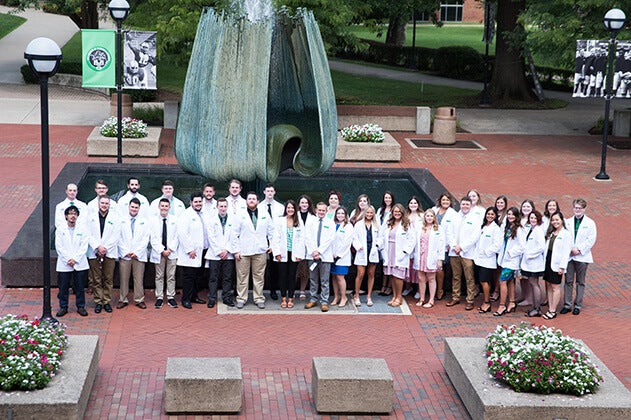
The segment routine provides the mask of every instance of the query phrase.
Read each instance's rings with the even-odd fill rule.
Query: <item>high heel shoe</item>
[[[490,302],[484,302],[484,305],[488,305],[489,306],[485,309],[484,310],[482,306],[478,307],[478,313],[482,313],[481,314],[490,312],[491,311],[491,307]]]
[[[280,306],[282,307],[280,308],[286,308],[287,306],[287,299],[286,297],[282,297]]]
[[[504,305],[500,305],[497,311],[493,312],[493,316],[497,317],[502,316],[507,313],[507,307]],[[500,308],[503,308],[501,311]]]
[[[543,318],[547,320],[550,320],[556,318],[557,314],[556,311],[548,311],[547,313],[543,315]]]
[[[517,305],[516,306],[515,301],[510,301],[506,312],[508,313],[515,312]],[[512,308],[511,306],[512,304]]]

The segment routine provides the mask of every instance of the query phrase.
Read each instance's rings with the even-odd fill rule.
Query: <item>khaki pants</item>
[[[139,303],[144,301],[144,289],[143,282],[145,267],[145,262],[134,260],[124,260],[122,258],[119,262],[120,294],[119,301],[127,303],[128,302],[129,282],[130,275],[133,276],[134,294],[134,302]]]
[[[174,299],[176,291],[176,282],[175,278],[176,268],[176,259],[170,259],[161,255],[160,263],[154,264],[155,270],[155,291],[156,299],[163,299],[164,293],[164,286],[165,274],[166,276],[166,299]]]
[[[251,255],[249,256],[242,256],[240,261],[236,261],[237,281],[237,301],[243,302],[247,302],[248,294],[248,284],[250,272],[252,273],[253,285],[253,297],[254,303],[265,302],[265,298],[263,294],[265,269],[267,262],[267,253]]]
[[[95,303],[103,305],[108,304],[111,302],[113,287],[113,278],[116,261],[113,259],[108,257],[104,257],[101,263],[98,258],[89,259],[90,273],[93,279],[94,299]]]
[[[472,259],[463,258],[458,256],[450,256],[450,262],[452,270],[452,300],[459,300],[461,295],[461,281],[463,271],[465,277],[467,293],[466,300],[469,303],[473,303],[475,296],[474,263]]]

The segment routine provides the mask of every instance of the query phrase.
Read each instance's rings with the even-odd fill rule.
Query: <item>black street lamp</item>
[[[43,279],[44,283],[43,296],[43,314],[41,319],[51,322],[58,322],[51,314],[51,290],[50,225],[50,207],[49,188],[50,184],[49,175],[49,131],[48,108],[48,78],[54,75],[57,71],[62,58],[61,50],[55,42],[48,38],[40,37],[31,41],[25,49],[24,56],[31,70],[39,77],[40,87],[41,133],[41,148],[42,158],[41,162],[42,174],[42,211]]]
[[[606,172],[606,157],[608,136],[609,124],[610,104],[612,95],[612,91],[614,66],[614,60],[616,53],[616,36],[625,24],[626,18],[625,13],[619,9],[611,9],[605,14],[603,22],[605,26],[610,32],[610,37],[608,51],[608,62],[606,79],[605,98],[605,114],[603,132],[600,172],[593,179],[600,180],[609,180],[610,178]]]
[[[123,52],[122,35],[122,23],[128,15],[130,7],[128,2],[125,0],[112,0],[108,6],[111,17],[115,20],[117,28],[116,39],[116,78],[117,100],[117,163],[122,163],[122,75],[123,71],[122,67],[123,63],[122,50]]]

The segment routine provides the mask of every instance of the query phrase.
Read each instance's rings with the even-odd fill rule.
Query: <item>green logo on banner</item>
[[[97,71],[103,71],[108,69],[112,62],[112,54],[105,48],[100,46],[96,46],[89,50],[86,56],[86,60],[88,65],[92,70]]]

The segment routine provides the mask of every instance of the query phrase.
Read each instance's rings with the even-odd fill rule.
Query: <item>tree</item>
[[[379,23],[383,24],[388,23],[385,43],[389,45],[400,46],[405,45],[406,35],[406,25],[412,18],[414,13],[429,15],[433,23],[437,22],[436,12],[440,6],[440,1],[434,0],[391,0],[387,1],[379,0],[369,0],[367,9],[368,13],[364,20],[371,26],[379,29]]]
[[[29,7],[39,8],[41,6],[46,12],[67,15],[80,29],[98,29],[99,25],[99,9],[105,9],[107,6],[106,0],[45,0],[43,3],[38,0],[19,0],[17,7],[18,10],[23,10]]]

